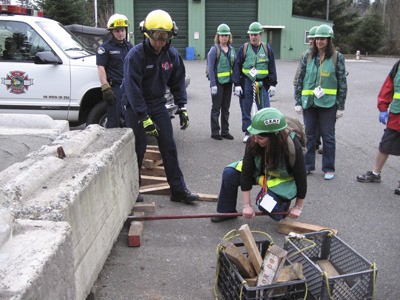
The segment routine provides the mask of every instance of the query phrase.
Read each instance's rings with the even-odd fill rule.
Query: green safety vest
[[[242,73],[246,75],[249,79],[253,81],[260,80],[266,78],[269,73],[268,68],[269,59],[267,54],[265,53],[264,48],[260,43],[259,50],[257,54],[254,52],[251,44],[249,44],[247,49],[246,56],[242,68]],[[255,78],[249,73],[253,68],[257,69],[258,73]]]
[[[225,55],[221,53],[223,55],[220,55],[217,67],[217,77],[219,84],[223,84],[231,82],[231,78],[233,67],[234,62],[236,54],[234,49],[232,46],[228,46],[230,47],[230,54],[229,58]]]
[[[337,87],[338,83],[337,82],[336,69],[332,59],[333,58],[325,59],[319,67],[316,66],[314,62],[315,58],[310,60],[307,64],[306,69],[306,74],[304,78],[303,84],[302,97],[301,96],[303,110],[313,106],[315,106],[327,108],[331,107],[336,103]],[[314,89],[319,86],[323,87],[324,93],[325,93],[322,97],[318,98],[314,95]]]
[[[282,198],[287,200],[291,200],[296,197],[297,193],[297,187],[295,183],[294,178],[288,174],[284,161],[277,170],[268,172],[268,176],[266,182],[267,188]],[[261,156],[256,156],[254,160],[256,165],[256,171],[254,175],[256,182],[260,182],[260,177],[265,174],[261,169]],[[243,160],[240,160],[233,163],[228,166],[234,168],[242,173]]]
[[[394,91],[393,100],[391,104],[390,103],[389,111],[392,113],[399,114],[400,112],[400,69],[398,69],[393,81],[394,85]]]

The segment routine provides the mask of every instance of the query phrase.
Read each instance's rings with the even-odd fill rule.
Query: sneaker
[[[199,196],[196,194],[191,193],[190,191],[186,189],[184,192],[177,194],[172,194],[171,192],[170,200],[174,202],[181,202],[187,204],[191,204],[194,202],[199,200]]]
[[[333,172],[326,172],[324,175],[324,179],[327,180],[331,180],[335,177],[335,173]]]
[[[250,137],[250,134],[249,133],[245,133],[243,140],[243,143],[246,143]]]
[[[398,195],[400,195],[400,180],[399,183],[399,187],[394,190],[394,193]]]
[[[359,175],[356,177],[359,182],[369,182],[380,183],[381,181],[381,176],[380,174],[376,175],[371,172],[373,171],[368,171],[368,172],[362,175]]]
[[[216,140],[222,140],[222,136],[218,134],[212,134],[211,137],[212,138]]]
[[[221,135],[223,139],[224,138],[229,140],[233,140],[234,138],[231,134],[227,133],[228,134],[223,134]]]
[[[211,222],[216,223],[223,222],[229,220],[238,218],[235,216],[226,216],[224,217],[211,217]]]

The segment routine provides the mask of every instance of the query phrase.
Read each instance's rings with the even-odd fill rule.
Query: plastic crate
[[[372,264],[354,250],[339,238],[328,231],[321,231],[321,232],[305,234],[306,239],[312,240],[317,245],[308,249],[304,248],[312,244],[303,239],[292,238],[288,239],[283,248],[288,251],[288,256],[292,263],[297,262],[302,263],[303,269],[303,273],[306,278],[310,299],[344,299],[348,300],[363,299],[372,299],[373,296],[377,270],[372,267]],[[316,262],[318,260],[328,260],[340,275],[332,277],[323,276],[323,272]],[[306,250],[299,252],[302,248]]]
[[[223,251],[219,254],[218,263],[219,270],[218,271],[217,285],[221,296],[225,299],[237,300],[242,299],[244,300],[267,299],[281,300],[286,299],[303,299],[306,291],[305,283],[305,279],[286,282],[262,286],[251,287],[246,283],[236,267],[226,256]],[[267,241],[261,241],[256,243],[260,250],[262,257],[270,244],[268,241]],[[240,243],[235,243],[235,246],[243,249],[242,253],[246,254],[244,244]],[[291,263],[288,260],[287,263]]]

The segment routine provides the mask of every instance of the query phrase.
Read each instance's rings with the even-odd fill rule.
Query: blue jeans
[[[116,98],[115,102],[111,105],[107,104],[106,106],[107,112],[107,120],[106,127],[109,128],[116,128],[120,127],[120,118],[122,114],[121,97],[121,90],[119,85],[116,84],[112,86],[112,91],[113,91]]]
[[[147,104],[147,112],[154,123],[158,125],[159,129],[157,139],[165,170],[167,180],[171,189],[171,194],[177,195],[183,193],[187,188],[178,162],[177,149],[173,136],[173,129],[170,117],[163,101],[155,101]],[[133,128],[135,136],[135,145],[138,162],[138,166],[142,165],[143,160],[147,145],[147,137],[141,123],[140,123],[136,114],[129,106],[124,112],[126,126]]]
[[[246,77],[244,81],[243,94],[240,100],[240,105],[242,116],[242,132],[246,132],[248,127],[251,125],[251,110],[253,102],[253,83],[250,79]],[[269,94],[265,86],[261,86],[261,99],[258,99],[257,94],[255,98],[258,110],[262,109],[260,108],[270,107],[270,103]],[[257,101],[260,100],[260,103]]]
[[[229,166],[224,169],[222,176],[222,181],[220,191],[218,198],[217,208],[217,212],[222,213],[236,213],[237,211],[236,207],[237,203],[238,190],[240,186],[241,176],[241,172]],[[268,194],[273,197],[277,204],[272,211],[273,212],[287,211],[289,207],[291,202],[283,200],[277,195],[270,190],[268,190]],[[287,216],[284,214],[270,214],[264,209],[256,203],[259,210],[265,213],[275,220],[279,221],[280,220],[285,218]],[[259,194],[262,192],[262,188]]]
[[[306,136],[307,134],[307,151],[305,155],[306,171],[315,171],[315,159],[316,155],[315,148],[318,128],[320,130],[323,144],[322,165],[322,172],[335,172],[335,130],[337,106],[335,105],[329,108],[313,107],[303,110],[303,114]]]
[[[220,135],[218,134],[224,135],[229,134],[229,111],[231,102],[232,90],[232,83],[223,84],[217,83],[218,90],[216,95],[212,95],[211,121],[211,134],[214,135]],[[219,124],[219,118],[221,114],[221,127]]]

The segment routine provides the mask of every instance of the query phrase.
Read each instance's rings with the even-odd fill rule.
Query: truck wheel
[[[91,124],[98,124],[104,127],[105,127],[107,120],[107,113],[106,104],[103,100],[95,105],[89,113],[87,118],[86,125],[87,126]]]

